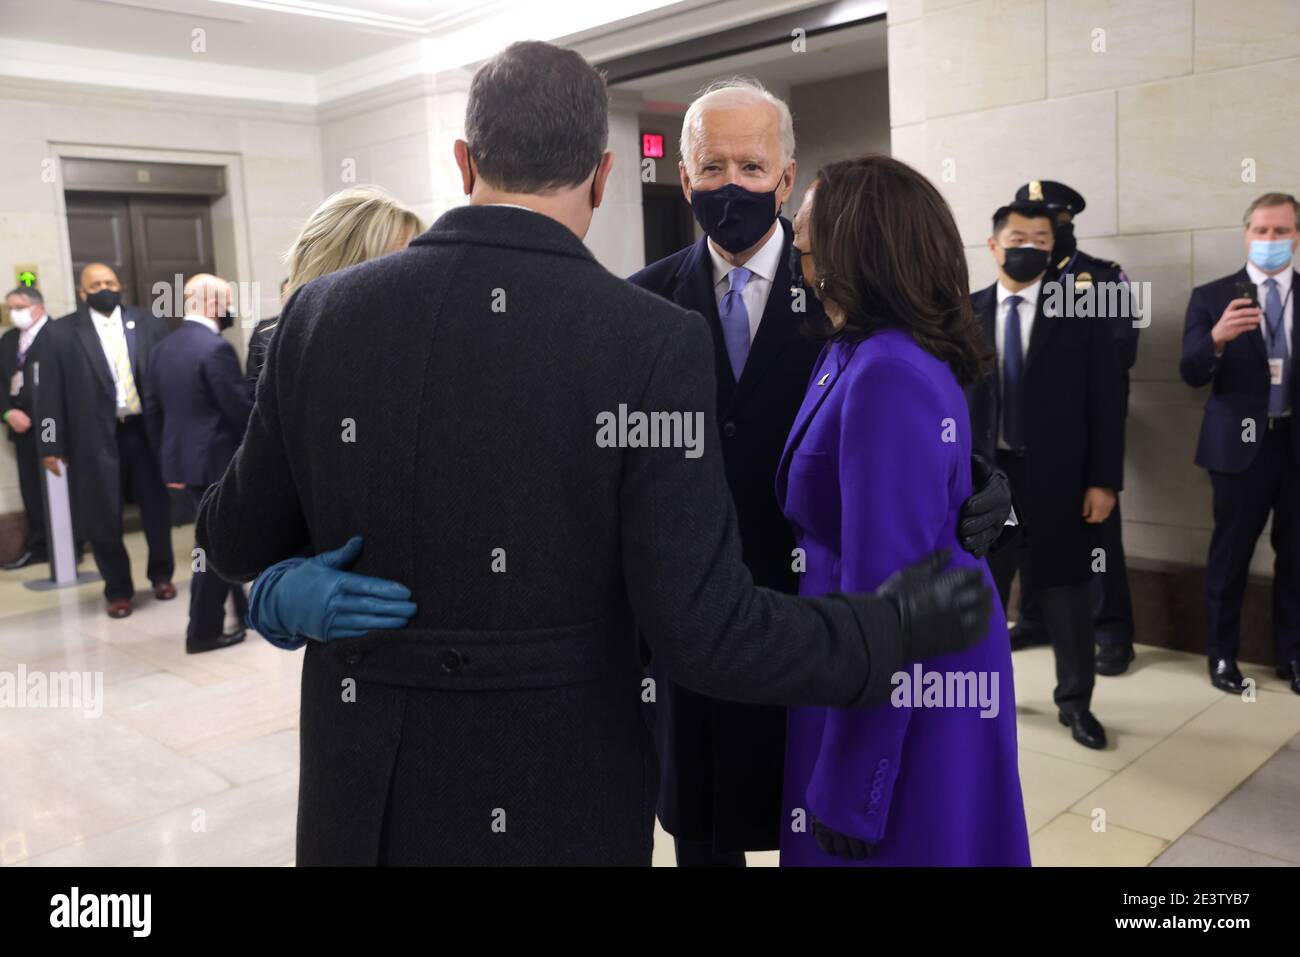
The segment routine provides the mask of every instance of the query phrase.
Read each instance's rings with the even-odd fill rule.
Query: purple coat
[[[1009,642],[1004,612],[995,604],[987,637],[974,648],[907,667],[911,687],[898,680],[891,701],[861,711],[806,706],[789,710],[780,862],[784,866],[1029,865],[1029,846],[1017,764],[1016,715]],[[800,594],[874,590],[892,573],[939,547],[952,550],[954,566],[980,566],[992,588],[986,564],[960,549],[956,532],[959,509],[971,492],[971,435],[966,400],[950,368],[900,331],[886,331],[857,344],[831,343],[823,352],[790,435],[777,477],[777,494],[807,559]],[[876,856],[865,862],[845,862],[822,853],[811,832],[812,815],[833,829],[876,844]]]

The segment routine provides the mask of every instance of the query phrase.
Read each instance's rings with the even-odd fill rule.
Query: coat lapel
[[[791,428],[777,471],[776,484],[778,501],[784,503],[787,486],[789,465],[792,454],[797,448],[820,407],[842,375],[844,365],[830,357],[843,355],[842,351],[836,350],[828,343],[824,348],[815,366],[802,404]]]
[[[784,234],[783,248],[757,331],[735,392],[732,397],[732,403],[740,403],[752,391],[766,369],[792,342],[797,341],[800,335],[795,314],[792,310],[791,283],[787,252],[792,241],[792,228],[783,219],[778,222]],[[809,293],[806,299],[814,299]]]
[[[715,364],[718,386],[718,404],[720,415],[731,402],[736,386],[722,331],[714,287],[712,258],[706,246],[707,238],[701,237],[683,260],[675,279],[672,298],[677,305],[702,314],[708,323],[714,344]]]
[[[116,400],[116,390],[111,371],[100,340],[88,311],[80,308],[72,318],[75,333],[87,355],[91,366],[104,390]]]
[[[1060,317],[1045,315],[1044,308],[1046,297],[1045,290],[1040,286],[1039,294],[1036,299],[1034,320],[1030,336],[1030,340],[1025,360],[1025,369],[1032,367],[1036,359],[1040,355],[1055,332],[1061,320]]]

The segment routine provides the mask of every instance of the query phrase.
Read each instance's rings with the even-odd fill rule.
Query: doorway
[[[78,278],[85,264],[102,261],[116,272],[122,287],[123,302],[151,310],[166,319],[173,330],[182,318],[175,309],[172,288],[178,274],[186,278],[200,272],[215,272],[210,205],[208,197],[124,194],[69,190],[65,193],[70,247],[74,276]],[[169,290],[165,298],[158,300],[162,287]]]

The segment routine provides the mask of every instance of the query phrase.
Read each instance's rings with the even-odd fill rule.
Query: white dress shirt
[[[1022,359],[1027,357],[1036,308],[1037,299],[1041,291],[1041,279],[1016,292],[1009,290],[999,281],[996,289],[997,303],[995,325],[999,379],[1001,381],[1006,338],[1005,333],[1010,307],[1008,300],[1012,295],[1019,295],[1023,301],[1018,305]],[[998,437],[998,447],[1002,449],[1011,448],[1003,439],[1001,415],[999,416]]]
[[[115,388],[117,409],[119,416],[127,413],[125,385],[118,379],[115,357],[119,349],[130,358],[121,316],[121,309],[118,305],[109,317],[88,306],[88,311],[100,341]],[[136,383],[137,396],[140,384]]]
[[[1246,267],[1249,278],[1256,284],[1261,313],[1260,335],[1264,335],[1267,327],[1267,316],[1263,315],[1267,302],[1268,291],[1265,284],[1268,279],[1276,280],[1279,294],[1283,304],[1283,323],[1289,355],[1293,341],[1294,294],[1292,290],[1294,274],[1294,266],[1290,265],[1274,276],[1269,276],[1253,263],[1248,263]]]
[[[754,341],[775,277],[785,245],[784,229],[778,222],[772,235],[742,267],[753,273],[740,294],[749,318],[750,344]],[[729,274],[735,267],[726,261],[709,238],[707,245],[713,262],[715,298],[720,311],[723,296],[730,290]]]

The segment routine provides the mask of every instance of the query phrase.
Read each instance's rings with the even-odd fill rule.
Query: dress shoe
[[[1135,652],[1131,645],[1124,645],[1107,643],[1098,645],[1095,661],[1095,668],[1096,674],[1106,676],[1116,676],[1124,673],[1135,658]]]
[[[1010,644],[1013,651],[1029,647],[1050,644],[1050,638],[1044,625],[1038,622],[1022,621],[1017,623],[1010,630]]]
[[[107,613],[110,618],[119,619],[129,616],[132,612],[131,600],[127,599],[109,601],[107,607]]]
[[[1222,658],[1209,660],[1209,672],[1213,686],[1228,693],[1241,694],[1245,689],[1243,677],[1234,659]]]
[[[47,561],[45,557],[30,551],[25,551],[13,561],[0,565],[0,569],[7,570],[16,570]]]
[[[186,653],[191,654],[201,653],[230,646],[242,642],[245,637],[245,631],[242,629],[237,631],[225,633],[210,639],[191,640],[187,639],[186,644]]]
[[[154,583],[153,590],[156,599],[161,600],[170,600],[176,597],[176,590],[174,586],[169,580],[165,582]]]
[[[1106,735],[1103,727],[1090,711],[1085,711],[1070,713],[1060,712],[1058,716],[1060,724],[1070,728],[1074,740],[1084,746],[1093,749],[1103,749],[1106,745]]]
[[[1276,671],[1278,677],[1289,682],[1290,687],[1293,692],[1300,695],[1300,660],[1293,660],[1277,668]]]

